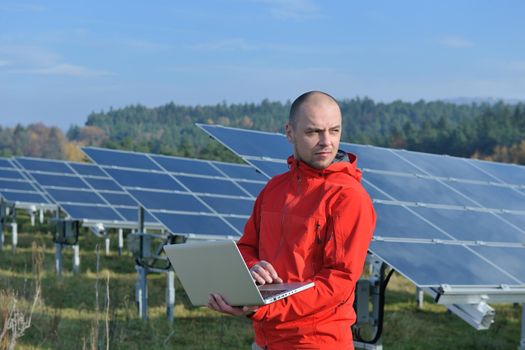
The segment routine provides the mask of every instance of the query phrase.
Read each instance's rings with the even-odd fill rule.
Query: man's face
[[[319,103],[314,103],[306,102],[301,106],[294,125],[286,124],[286,132],[289,142],[293,144],[295,158],[303,161],[312,167],[319,169],[323,169],[329,166],[333,161],[336,155],[339,145],[341,134],[341,113],[339,107],[333,101],[326,101]]]

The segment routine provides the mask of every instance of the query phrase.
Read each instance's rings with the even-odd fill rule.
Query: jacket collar
[[[302,161],[297,159],[293,156],[288,157],[288,165],[291,172],[299,172],[305,176],[309,176],[316,177],[321,176],[326,177],[336,173],[347,174],[360,182],[362,175],[361,170],[357,168],[357,157],[355,154],[339,150],[333,162],[326,169],[317,169],[310,166]]]

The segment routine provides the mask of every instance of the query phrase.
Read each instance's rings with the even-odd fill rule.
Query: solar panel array
[[[342,143],[340,148],[358,155],[358,165],[364,172],[362,183],[373,199],[378,219],[370,251],[420,287],[437,287],[442,285],[491,287],[506,286],[523,288],[525,283],[525,167],[520,166],[361,145]],[[291,153],[291,148],[284,135],[279,134],[208,125],[198,125],[206,132],[265,174],[268,178],[287,170],[286,159]]]
[[[40,208],[53,209],[57,207],[51,202],[49,198],[41,192],[33,181],[20,171],[11,159],[4,158],[0,158],[0,197],[6,202],[14,204],[19,208]]]
[[[255,198],[266,182],[266,178],[249,166],[202,160],[96,148],[84,147],[83,151],[91,160],[99,165],[102,170],[119,184],[173,234],[202,238],[238,237],[242,234],[245,223],[251,212]]]
[[[138,218],[138,203],[113,180],[106,175],[98,166],[92,164],[23,157],[15,157],[14,162],[33,182],[36,187],[62,209],[70,219],[82,221],[86,225],[103,223],[106,227],[136,227]],[[147,214],[146,218],[147,226],[160,226],[151,215]]]

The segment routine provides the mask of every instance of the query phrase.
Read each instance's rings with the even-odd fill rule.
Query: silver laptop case
[[[181,244],[166,245],[164,249],[192,304],[196,306],[207,305],[210,293],[220,293],[230,305],[235,306],[264,305],[288,296],[313,286],[313,282],[282,284],[261,287],[268,289],[283,289],[276,295],[263,298],[248,269],[234,241],[230,240],[195,242]]]

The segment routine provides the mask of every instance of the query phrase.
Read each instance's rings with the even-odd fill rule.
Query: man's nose
[[[320,138],[319,139],[319,144],[323,146],[327,146],[330,145],[331,141],[330,136],[328,131],[324,131],[324,132],[319,133]]]

